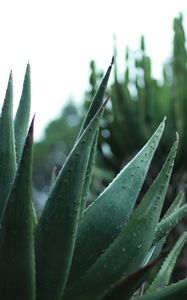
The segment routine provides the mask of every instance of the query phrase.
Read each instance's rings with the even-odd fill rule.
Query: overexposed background
[[[145,35],[147,53],[151,56],[153,64],[153,73],[156,78],[161,78],[161,69],[164,62],[169,58],[172,49],[173,29],[173,19],[182,11],[184,18],[184,27],[187,32],[187,0],[154,1],[146,0],[133,0],[129,1],[121,0],[71,0],[65,1],[61,0],[1,0],[0,6],[0,104],[3,100],[10,70],[13,69],[15,108],[19,100],[23,78],[27,62],[31,63],[32,87],[32,113],[36,113],[35,138],[40,138],[45,125],[53,118],[58,115],[66,101],[71,97],[77,102],[81,101],[83,93],[88,86],[89,62],[92,58],[96,61],[98,68],[105,70],[110,63],[113,52],[113,35],[117,35],[118,64],[124,70],[124,59],[125,49],[127,45],[133,50],[138,50],[141,35]]]

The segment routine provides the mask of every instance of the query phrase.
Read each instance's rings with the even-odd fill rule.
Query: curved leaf
[[[97,112],[98,110],[101,106],[103,102],[105,92],[112,68],[113,62],[114,62],[114,58],[113,57],[110,65],[103,79],[102,80],[100,85],[92,101],[85,117],[79,132],[77,139],[79,139],[83,132],[90,122]]]
[[[160,289],[156,291],[153,291],[147,294],[144,294],[143,296],[132,298],[135,300],[175,300],[177,296],[179,296],[178,300],[181,299],[186,299],[187,295],[187,278],[178,282],[165,287]]]
[[[143,263],[143,265],[147,264],[149,261],[155,259],[160,253],[163,246],[166,241],[166,238],[169,233],[185,215],[187,213],[186,208],[187,210],[186,205],[182,205],[184,206],[180,208],[180,206],[184,199],[184,192],[179,192],[172,204],[167,211],[158,224],[155,233],[154,239],[152,245],[152,247]]]
[[[164,120],[155,132],[151,138],[138,154],[125,167],[113,181],[97,199],[85,212],[81,220],[79,225],[77,241],[73,259],[70,277],[70,282],[74,281],[90,267],[101,253],[107,248],[121,230],[121,228],[127,221],[133,209],[135,202],[143,184],[146,175],[151,161],[163,132],[165,124]]]
[[[162,220],[167,217],[175,211],[178,210],[184,201],[185,199],[185,195],[184,191],[180,191],[177,195],[176,197],[166,212],[163,217]]]
[[[143,261],[147,254],[152,243],[156,226],[159,220],[160,215],[172,170],[178,142],[175,142],[167,159],[162,169],[157,178],[152,185],[135,211],[127,224],[123,229],[118,236],[99,258],[84,275],[68,288],[65,299],[75,299],[81,295],[84,295],[88,297],[93,297],[98,295],[109,285],[116,281],[120,276],[129,274],[132,272],[136,271]]]
[[[163,255],[161,256],[151,263],[142,268],[126,277],[123,277],[107,289],[102,296],[99,296],[97,300],[128,300],[137,290],[143,283],[146,279],[152,269],[163,257]]]
[[[160,222],[159,223],[156,230],[155,235],[153,242],[153,245],[160,241],[163,238],[167,236],[167,235],[179,222],[187,213],[187,203],[180,208],[172,213],[167,217],[166,217]]]
[[[175,266],[176,261],[184,245],[187,241],[187,232],[183,233],[167,257],[162,265],[160,270],[153,282],[149,288],[146,293],[157,290],[157,289],[167,285],[169,283],[172,273],[173,270]]]

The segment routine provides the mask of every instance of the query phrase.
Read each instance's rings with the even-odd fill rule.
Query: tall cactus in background
[[[180,135],[180,147],[175,168],[175,174],[177,178],[173,187],[175,189],[180,177],[185,184],[186,178],[185,171],[187,168],[187,159],[185,154],[187,147],[187,140],[185,137],[187,126],[187,122],[186,118],[187,112],[187,52],[185,46],[185,36],[182,23],[182,17],[180,16],[174,19],[174,30],[173,53],[170,59],[165,65],[163,69],[163,79],[161,82],[155,79],[152,74],[152,63],[151,58],[147,55],[145,42],[143,36],[141,39],[140,48],[136,56],[127,48],[125,62],[125,68],[123,76],[119,76],[119,71],[117,65],[117,58],[115,61],[115,72],[114,81],[111,87],[111,91],[112,107],[107,108],[101,125],[102,129],[99,138],[99,147],[97,165],[103,168],[95,168],[97,185],[101,183],[99,176],[106,182],[110,181],[111,175],[115,175],[144,144],[164,116],[167,116],[167,129],[159,149],[160,153],[166,153],[171,143],[171,138],[174,131],[178,131]],[[65,113],[63,113],[60,119],[55,121],[55,127],[51,125],[49,130],[46,131],[46,139],[38,145],[36,145],[35,154],[38,156],[37,163],[39,166],[45,155],[39,153],[39,148],[47,141],[49,148],[49,157],[53,157],[53,146],[49,146],[50,136],[54,136],[62,131],[57,129],[62,127],[62,123],[66,121],[68,136],[63,132],[63,136],[55,139],[63,139],[65,148],[71,133],[75,134],[75,128],[71,128],[66,120]],[[85,101],[83,107],[79,108],[83,116],[88,109],[89,103],[97,90],[102,74],[97,69],[95,62],[91,60],[90,67],[90,85],[85,95]],[[159,168],[158,163],[153,161],[152,170],[150,173],[150,178],[147,178],[148,182],[155,176],[155,172]],[[48,174],[48,179],[52,168],[50,163],[44,165],[50,166],[46,171]],[[77,121],[79,126],[83,117],[78,115]],[[54,143],[54,137],[50,144]],[[102,169],[102,176],[99,175]],[[106,171],[103,175],[104,168]],[[44,171],[39,173],[45,173]]]
[[[175,31],[174,40],[174,46],[172,66],[173,76],[172,93],[174,109],[174,115],[175,119],[173,120],[176,127],[180,133],[182,139],[181,150],[183,156],[185,150],[186,152],[187,146],[186,136],[187,122],[186,118],[187,106],[187,52],[185,46],[185,36],[182,24],[182,16],[174,20],[174,33]],[[187,164],[187,161],[184,162]]]
[[[104,164],[107,170],[111,170],[117,173],[130,158],[145,142],[150,134],[166,114],[167,117],[168,127],[159,151],[162,153],[166,151],[171,142],[173,131],[178,131],[181,139],[181,145],[175,169],[177,178],[182,177],[185,184],[185,171],[187,164],[187,159],[185,154],[187,150],[187,141],[186,137],[187,127],[187,52],[185,46],[185,36],[182,23],[182,16],[174,19],[174,32],[173,55],[169,62],[165,66],[163,70],[163,78],[162,82],[158,82],[152,75],[151,59],[146,53],[145,41],[142,36],[141,41],[140,49],[136,58],[127,50],[126,54],[125,69],[124,76],[119,78],[117,65],[115,65],[115,71],[114,82],[111,87],[112,103],[112,110],[108,108],[104,115],[104,119],[101,135],[99,140],[100,144],[99,158],[102,165]],[[159,162],[157,160],[156,164],[153,163],[152,171],[153,177],[158,167]],[[174,191],[177,187],[179,181],[175,180]],[[134,63],[133,72],[130,67]],[[96,74],[96,66],[93,73]]]

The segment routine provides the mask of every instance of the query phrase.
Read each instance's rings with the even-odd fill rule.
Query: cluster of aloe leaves
[[[100,121],[108,99],[103,103],[104,96],[113,61],[108,69],[92,102],[74,146],[60,172],[52,184],[50,193],[41,217],[37,220],[32,200],[32,175],[33,129],[34,119],[28,129],[30,110],[30,68],[28,64],[25,76],[22,94],[15,119],[13,119],[12,104],[12,74],[10,76],[0,119],[0,271],[0,295],[5,300],[17,299],[38,300],[87,300],[96,300],[129,299],[133,297],[138,300],[148,299],[174,299],[179,295],[184,295],[187,288],[187,278],[177,283],[170,284],[170,280],[177,258],[187,239],[187,233],[184,232],[167,256],[160,253],[169,232],[183,217],[187,212],[187,204],[183,204],[184,193],[180,192],[166,213],[160,217],[172,170],[176,153],[178,142],[177,138],[159,174],[137,206],[136,201],[143,184],[151,162],[163,132],[165,124],[164,120],[147,143],[90,206],[86,207],[86,200],[89,188],[96,149]],[[160,267],[158,273],[152,272],[159,263]],[[139,293],[144,283],[144,294]]]

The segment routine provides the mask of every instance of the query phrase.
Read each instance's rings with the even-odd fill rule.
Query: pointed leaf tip
[[[28,133],[26,141],[26,145],[30,146],[32,144],[33,140],[34,125],[35,117],[35,113],[34,115],[31,122]]]
[[[167,118],[168,117],[164,116],[163,121],[164,122],[166,122]]]
[[[7,90],[11,85],[12,87],[13,81],[13,73],[11,69],[9,76]]]
[[[142,267],[133,273],[132,273],[128,276],[123,276],[108,288],[99,298],[99,300],[109,300],[120,299],[118,300],[127,299],[133,299],[129,297],[131,297],[143,283],[151,270],[162,260],[166,257],[162,253],[159,257],[150,263],[143,267]]]
[[[113,54],[111,62],[111,67],[114,63],[114,56]]]
[[[34,126],[35,118],[35,114],[34,114],[29,128],[29,133],[32,133],[33,135]]]
[[[25,74],[28,74],[26,75],[30,74],[30,71],[31,67],[29,61],[28,62],[26,67],[26,71]]]
[[[30,64],[29,59],[26,67],[26,72],[30,72]]]
[[[12,69],[10,72],[9,79],[12,80],[13,74]]]

